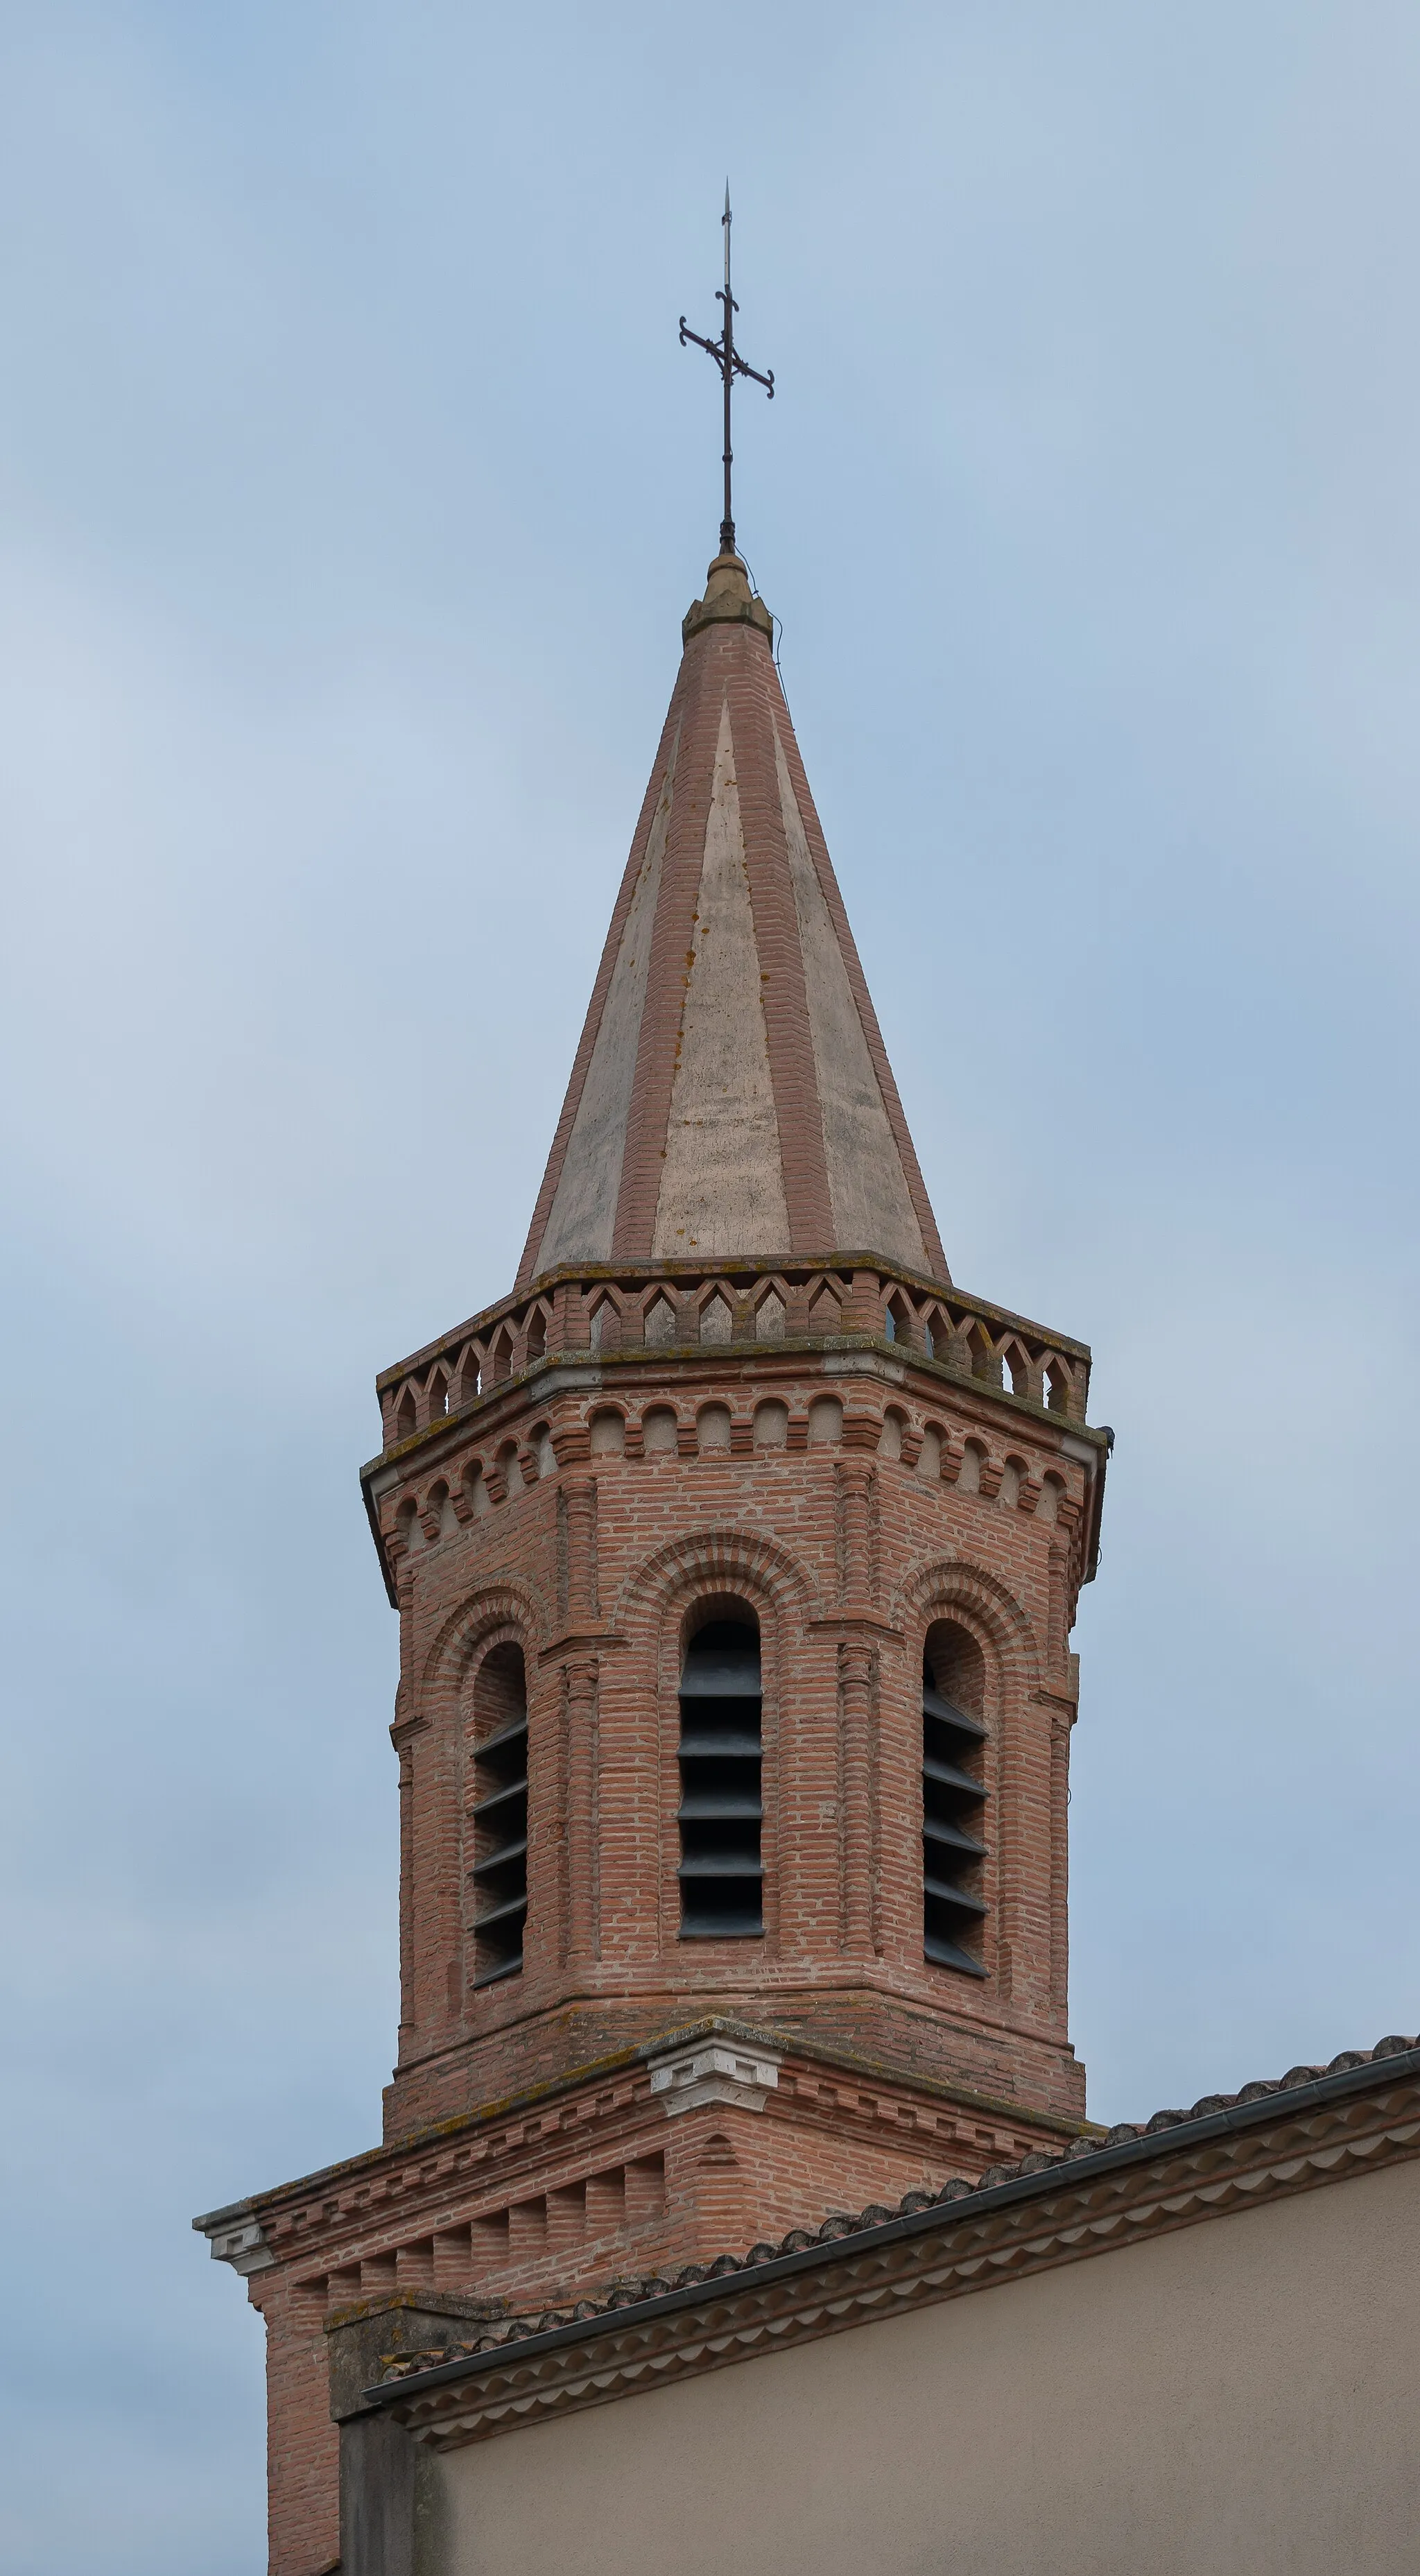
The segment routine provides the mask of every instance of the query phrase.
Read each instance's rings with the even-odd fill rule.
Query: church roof
[[[772,659],[772,621],[736,555],[720,555],[683,625],[684,651],[520,1268],[519,1286],[559,1264],[670,1258],[820,1257],[866,1251],[948,1283],[941,1243]]]
[[[693,2302],[704,2287],[728,2295],[735,2277],[760,2273],[770,2264],[798,2271],[822,2258],[851,2258],[862,2242],[924,2235],[943,2220],[970,2223],[1006,2204],[1048,2197],[1064,2180],[1088,2190],[1098,2176],[1119,2177],[1169,2151],[1205,2155],[1206,2175],[1197,2215],[1214,2215],[1237,2205],[1220,2184],[1218,2151],[1266,2127],[1277,2117],[1331,2110],[1370,2093],[1376,2083],[1412,2083],[1420,2074],[1420,2036],[1391,2034],[1367,2050],[1343,2051],[1327,2065],[1296,2065],[1278,2079],[1256,2079],[1237,2093],[1210,2093],[1188,2109],[1162,2109],[1143,2124],[1127,2123],[1081,2135],[1053,2152],[1035,2151],[1017,2163],[993,2165],[974,2181],[954,2177],[934,2192],[911,2190],[892,2208],[876,2203],[856,2214],[833,2212],[814,2230],[795,2228],[781,2239],[680,2269],[675,2275],[620,2280],[604,2296],[533,2314],[491,2319],[467,2339],[391,2356],[369,2398],[400,2392],[402,2383],[453,2380],[512,2346],[562,2340],[613,2316]],[[1294,2155],[1283,2170],[1287,2179],[1334,2180],[1348,2168],[1344,2152],[1328,2139],[1309,2173],[1306,2154]],[[1167,2225],[1185,2200],[1154,2194],[1142,2218]],[[1369,2138],[1354,2160],[1359,2170],[1378,2161]],[[1416,2135],[1413,2117],[1398,2136],[1413,2155]],[[1118,2223],[1117,2214],[1095,2232],[1098,2251]],[[1087,2229],[1077,2225],[1069,2247],[1072,2255]],[[978,2244],[970,2270],[979,2274],[983,2258]]]

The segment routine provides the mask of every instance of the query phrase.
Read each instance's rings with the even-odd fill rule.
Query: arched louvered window
[[[757,1625],[748,1614],[714,1619],[696,1632],[686,1648],[680,1685],[680,1930],[682,1938],[754,1937],[763,1934],[761,1835],[762,1816],[760,1643]]]
[[[518,1645],[510,1643],[495,1647],[485,1659],[475,1683],[470,1814],[473,1844],[472,1879],[475,1987],[487,1986],[522,1969],[527,1908],[528,1730],[524,1658]]]
[[[987,1731],[980,1719],[960,1703],[966,1696],[980,1701],[984,1669],[979,1649],[964,1631],[946,1627],[932,1631],[923,1665],[923,1925],[925,1958],[930,1962],[978,1977],[985,1973],[977,1953],[985,1905],[979,1891],[986,1790],[980,1777]]]

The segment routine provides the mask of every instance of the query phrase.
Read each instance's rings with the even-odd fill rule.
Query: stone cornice
[[[450,2448],[882,2318],[1285,2197],[1420,2155],[1420,2047],[1083,2154],[905,2216],[656,2297],[578,2320],[369,2389],[367,2396],[433,2448]]]

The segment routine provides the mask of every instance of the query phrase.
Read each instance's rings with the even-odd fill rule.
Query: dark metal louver
[[[976,1834],[987,1793],[976,1773],[987,1732],[980,1722],[946,1700],[936,1688],[929,1669],[923,1665],[923,1900],[924,1952],[928,1961],[980,1977],[986,1973],[970,1945],[987,1908],[976,1890],[985,1847]]]
[[[750,1624],[716,1620],[698,1632],[687,1649],[680,1686],[680,1850],[681,1938],[755,1937],[763,1933],[761,1837],[761,1687],[759,1639]]]
[[[474,1749],[475,1802],[471,1811],[474,1830],[473,1887],[474,1891],[475,1987],[484,1987],[521,1969],[527,1906],[527,1719],[525,1710]]]

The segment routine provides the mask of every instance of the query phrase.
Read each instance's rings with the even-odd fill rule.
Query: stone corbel
[[[776,2089],[781,2058],[773,2052],[715,2040],[685,2045],[650,2061],[651,2091],[661,2097],[668,2117],[708,2104],[721,2104],[762,2112],[769,2092]]]
[[[267,2243],[260,2222],[248,2213],[194,2222],[194,2227],[207,2236],[212,2259],[228,2263],[239,2275],[246,2277],[275,2266],[276,2257]]]

